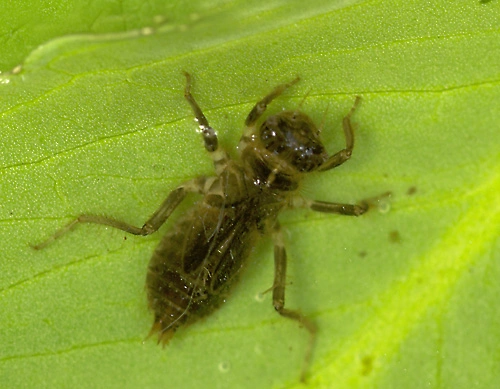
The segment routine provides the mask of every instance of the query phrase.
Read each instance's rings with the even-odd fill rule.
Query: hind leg
[[[100,224],[121,230],[134,235],[148,235],[156,231],[160,228],[175,209],[183,200],[188,192],[196,192],[201,194],[205,193],[207,189],[211,184],[215,178],[199,177],[187,182],[173,190],[160,206],[146,222],[142,227],[137,227],[125,222],[108,217],[102,216],[83,214],[78,217],[57,231],[50,237],[37,245],[33,245],[33,248],[39,250],[44,248],[70,231],[76,226],[82,223],[87,223]]]

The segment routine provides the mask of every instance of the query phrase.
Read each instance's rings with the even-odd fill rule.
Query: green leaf
[[[165,349],[145,339],[153,320],[145,304],[144,281],[149,258],[161,236],[190,204],[183,205],[160,232],[149,237],[135,237],[98,225],[80,226],[40,252],[30,248],[81,213],[102,214],[140,226],[177,184],[201,174],[214,174],[210,159],[205,153],[188,105],[183,99],[183,69],[194,75],[193,92],[226,149],[234,151],[246,116],[254,103],[276,85],[300,75],[302,80],[268,108],[270,113],[299,106],[323,127],[324,142],[332,153],[343,147],[341,122],[358,94],[363,100],[352,119],[356,126],[356,144],[352,159],[338,169],[306,178],[301,192],[306,196],[327,201],[354,202],[389,191],[394,194],[384,206],[356,219],[295,210],[283,215],[289,261],[287,308],[298,308],[317,323],[319,330],[308,382],[313,388],[413,388],[417,387],[494,388],[499,381],[500,309],[500,195],[500,5],[498,1],[400,1],[270,1],[168,2],[129,2],[120,8],[114,1],[88,7],[88,2],[52,2],[53,7],[38,5],[44,16],[36,17],[16,8],[2,10],[4,44],[1,48],[0,117],[3,139],[0,155],[0,243],[3,256],[0,260],[0,381],[3,387],[92,387],[279,388],[303,387],[298,378],[308,339],[306,331],[273,311],[269,289],[273,278],[272,243],[264,238],[252,253],[246,273],[221,309],[203,321],[179,330]]]

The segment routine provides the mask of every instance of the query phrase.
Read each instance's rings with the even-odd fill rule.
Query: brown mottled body
[[[240,159],[234,160],[218,147],[218,138],[191,93],[191,77],[186,73],[185,96],[192,108],[207,150],[213,158],[216,176],[195,178],[175,188],[141,228],[115,219],[93,215],[81,215],[44,242],[34,247],[39,250],[80,223],[95,223],[114,227],[135,235],[148,235],[158,230],[189,192],[194,192],[203,195],[203,199],[177,221],[176,225],[164,237],[154,253],[149,264],[146,282],[149,305],[154,314],[154,321],[151,333],[158,332],[159,341],[166,343],[179,326],[191,323],[213,311],[225,298],[247,259],[251,249],[260,235],[270,231],[273,237],[275,270],[272,292],[273,306],[279,314],[298,322],[310,333],[310,339],[300,379],[304,380],[310,360],[316,333],[316,325],[300,312],[285,308],[285,293],[287,256],[277,217],[282,209],[296,207],[305,207],[315,211],[357,216],[367,211],[368,203],[342,204],[304,199],[297,191],[300,181],[308,172],[325,171],[339,166],[351,157],[354,141],[350,118],[359,102],[359,97],[342,122],[346,143],[345,148],[329,157],[320,139],[320,131],[308,116],[299,110],[282,111],[269,117],[257,128],[256,124],[270,103],[287,89],[298,82],[299,78],[278,86],[255,105],[246,118],[244,132],[239,143]]]
[[[256,240],[266,227],[261,223],[276,216],[281,206],[276,196],[261,196],[249,186],[242,185],[240,193],[225,197],[208,192],[204,199],[178,220],[173,228],[164,237],[152,256],[149,266],[146,282],[149,304],[155,316],[152,332],[159,331],[159,339],[165,343],[179,326],[211,313],[224,300],[237,275],[243,267]],[[236,171],[241,181],[247,180],[243,173]]]

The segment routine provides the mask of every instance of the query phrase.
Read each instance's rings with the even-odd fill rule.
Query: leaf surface
[[[113,1],[90,7],[76,0],[73,9],[47,8],[39,21],[14,7],[3,12],[4,26],[0,83],[0,120],[3,138],[0,154],[0,243],[3,255],[0,261],[0,382],[7,387],[88,387],[283,388],[302,387],[298,380],[307,340],[305,330],[275,314],[268,289],[273,279],[272,244],[268,238],[257,244],[243,278],[222,308],[202,322],[180,330],[164,350],[146,337],[153,318],[147,309],[144,282],[149,257],[163,234],[189,204],[184,205],[157,235],[136,238],[102,226],[81,226],[38,253],[31,248],[82,212],[106,215],[140,226],[175,186],[188,179],[213,172],[184,97],[182,69],[194,75],[193,93],[225,148],[234,152],[246,116],[255,102],[278,84],[300,75],[301,81],[269,107],[269,113],[299,106],[323,127],[324,142],[331,154],[343,147],[341,123],[357,95],[363,99],[355,114],[356,144],[352,159],[337,169],[307,178],[301,193],[320,200],[353,203],[391,190],[391,199],[359,219],[294,210],[282,216],[289,259],[287,307],[299,309],[317,323],[319,330],[308,385],[314,388],[412,388],[416,387],[493,388],[499,380],[500,302],[500,134],[500,3],[464,1],[330,1],[259,1],[179,2],[148,2],[148,7],[138,0],[117,8]]]

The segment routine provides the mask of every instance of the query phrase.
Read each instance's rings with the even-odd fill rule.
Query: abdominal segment
[[[155,251],[150,262],[146,282],[149,305],[155,316],[153,326],[150,334],[158,332],[159,342],[166,343],[173,335],[176,329],[183,324],[190,323],[210,313],[219,306],[226,296],[228,289],[241,269],[258,234],[256,224],[245,213],[236,215],[231,208],[217,208],[203,203],[198,205],[189,213],[180,219],[174,227],[163,239]]]

